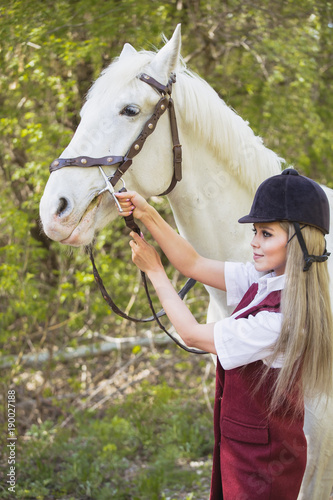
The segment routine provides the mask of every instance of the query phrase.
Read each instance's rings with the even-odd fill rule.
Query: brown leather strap
[[[180,143],[179,137],[176,117],[173,99],[170,96],[168,106],[169,112],[170,126],[173,145],[173,162],[174,170],[173,177],[169,186],[164,192],[159,194],[158,196],[162,196],[166,195],[172,191],[176,185],[182,178],[182,147]]]
[[[168,97],[163,96],[156,105],[153,113],[149,119],[145,123],[142,130],[137,139],[133,142],[124,158],[133,159],[141,150],[146,140],[154,131],[156,127],[157,123],[159,119],[164,113],[168,109],[169,101]]]
[[[179,137],[176,116],[175,112],[174,103],[170,97],[169,102],[169,112],[170,120],[171,132],[173,143],[174,165],[174,169],[175,177],[177,181],[181,181],[182,177],[182,148]]]
[[[136,232],[139,236],[141,233],[140,229],[139,227],[134,220],[134,218],[132,214],[131,215],[124,217],[125,222],[127,227],[131,230]],[[119,192],[125,192],[127,191],[125,187],[124,187],[120,189]]]
[[[110,181],[113,187],[125,173],[131,165],[134,157],[140,153],[147,139],[155,130],[158,120],[168,108],[169,104],[169,97],[163,96],[158,102],[151,117],[146,121],[140,134],[130,147],[125,157],[119,156],[109,156],[100,158],[80,157],[67,159],[59,158],[53,161],[50,167],[50,173],[51,173],[64,167],[82,167],[109,166],[117,164],[120,164]]]
[[[110,155],[105,157],[99,158],[92,158],[87,156],[83,156],[75,158],[58,158],[52,162],[49,168],[50,173],[51,173],[64,167],[87,167],[104,166],[113,165],[124,161],[124,157],[120,156],[112,156]]]
[[[147,280],[144,272],[141,271],[142,280],[151,311],[153,315],[149,318],[143,319],[135,318],[128,315],[120,309],[114,302],[108,293],[105,287],[96,267],[91,246],[89,252],[90,259],[92,263],[94,278],[99,287],[103,297],[110,307],[116,314],[124,319],[139,323],[146,323],[155,320],[160,328],[180,347],[185,351],[196,354],[208,354],[208,352],[200,350],[194,348],[190,348],[183,344],[168,331],[160,321],[159,318],[166,313],[162,310],[157,314],[154,308],[148,288]],[[180,298],[184,297],[188,290],[193,287],[196,281],[189,279],[179,294]],[[186,288],[186,293],[184,291]]]
[[[133,142],[125,156],[108,156],[100,158],[95,158],[84,156],[73,158],[58,158],[51,163],[49,170],[52,172],[60,169],[64,167],[82,167],[109,166],[121,163],[121,175],[123,175],[130,166],[134,157],[140,152],[147,138],[154,132],[157,123],[160,118],[168,108],[169,101],[168,97],[163,96],[156,105],[152,115],[145,123],[141,132],[135,141]]]
[[[94,158],[85,156],[74,158],[58,158],[52,162],[49,169],[51,173],[64,167],[83,167],[108,166],[119,164],[118,168],[110,180],[111,183],[114,187],[132,164],[133,159],[142,149],[146,140],[154,131],[159,119],[167,109],[169,110],[170,126],[173,145],[173,176],[170,185],[164,192],[159,194],[158,196],[166,195],[172,191],[176,185],[182,178],[182,149],[180,143],[176,117],[173,100],[171,98],[172,85],[176,80],[176,76],[172,73],[167,85],[163,85],[147,74],[142,74],[138,77],[146,83],[158,91],[162,96],[156,105],[153,114],[145,123],[142,130],[137,139],[133,142],[125,156],[108,156],[100,158]]]
[[[143,73],[139,76],[140,80],[146,83],[155,89],[160,93],[168,94],[171,95],[171,86],[176,80],[175,74],[172,73],[169,80],[167,85],[164,85],[159,82],[152,77],[147,74]]]

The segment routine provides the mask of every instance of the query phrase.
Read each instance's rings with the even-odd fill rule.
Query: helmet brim
[[[237,221],[240,223],[258,223],[273,222],[277,222],[277,219],[273,218],[269,218],[255,217],[249,214],[245,216],[244,216]]]

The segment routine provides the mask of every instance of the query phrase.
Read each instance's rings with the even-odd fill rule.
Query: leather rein
[[[52,162],[49,169],[51,173],[65,167],[78,167],[82,168],[99,167],[107,187],[101,190],[98,195],[108,189],[117,203],[117,199],[114,195],[114,187],[120,179],[124,182],[122,177],[132,164],[134,158],[142,149],[147,139],[155,130],[158,120],[168,108],[169,113],[170,127],[173,146],[173,175],[169,186],[160,196],[170,193],[182,178],[182,149],[179,138],[173,99],[171,98],[172,84],[176,82],[176,76],[172,73],[167,85],[163,85],[147,74],[143,73],[138,78],[156,90],[161,96],[155,107],[152,115],[145,123],[140,134],[130,147],[124,156],[108,156],[100,158],[95,158],[84,156],[73,158],[58,158]],[[190,348],[183,344],[168,331],[158,319],[165,314],[164,309],[156,314],[149,292],[145,273],[141,271],[142,280],[152,314],[150,318],[140,319],[131,317],[118,308],[106,290],[96,267],[91,245],[88,250],[93,269],[94,277],[104,299],[115,313],[121,317],[132,322],[145,323],[155,320],[160,328],[180,347],[186,351],[197,354],[207,354],[206,351]],[[140,230],[132,215],[124,217],[127,227],[140,235]],[[178,294],[182,300],[190,289],[195,285],[196,281],[190,278]],[[119,165],[112,177],[107,177],[101,167]],[[119,192],[126,191],[124,186]]]

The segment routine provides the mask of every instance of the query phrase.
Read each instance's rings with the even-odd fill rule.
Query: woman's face
[[[255,223],[253,229],[255,234],[251,243],[253,251],[253,257],[256,271],[263,272],[275,271],[276,275],[280,275],[284,274],[287,257],[287,247],[288,235],[282,228],[279,222],[270,222],[266,223]]]

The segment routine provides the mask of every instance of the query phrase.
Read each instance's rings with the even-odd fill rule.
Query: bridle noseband
[[[158,120],[168,108],[169,113],[170,127],[173,146],[173,176],[168,188],[157,196],[162,196],[170,193],[182,178],[182,148],[180,143],[174,105],[171,95],[172,89],[172,84],[176,82],[176,76],[172,73],[167,85],[163,85],[147,74],[140,74],[139,79],[149,85],[158,92],[161,96],[155,107],[152,115],[145,123],[140,134],[130,147],[125,156],[109,156],[98,158],[83,156],[75,158],[58,158],[52,162],[49,169],[51,173],[65,167],[81,167],[86,168],[99,167],[105,182],[105,187],[98,192],[97,196],[108,190],[120,209],[119,203],[115,195],[114,187],[120,179],[125,186],[119,191],[126,191],[125,184],[122,178],[133,162],[133,158],[139,154],[148,138],[155,130]],[[136,322],[146,322],[155,320],[161,329],[180,347],[189,352],[197,354],[209,354],[205,351],[189,348],[180,342],[164,327],[159,318],[165,314],[163,310],[156,314],[151,299],[145,274],[141,270],[141,275],[146,294],[153,316],[146,319],[137,319],[129,316],[118,308],[107,292],[95,264],[91,246],[89,252],[95,279],[105,300],[114,312],[125,319]],[[127,226],[132,230],[140,234],[140,230],[134,220],[132,215],[124,218]],[[186,294],[194,285],[196,281],[190,278],[178,294],[183,299]],[[118,165],[114,174],[108,178],[102,167]]]

